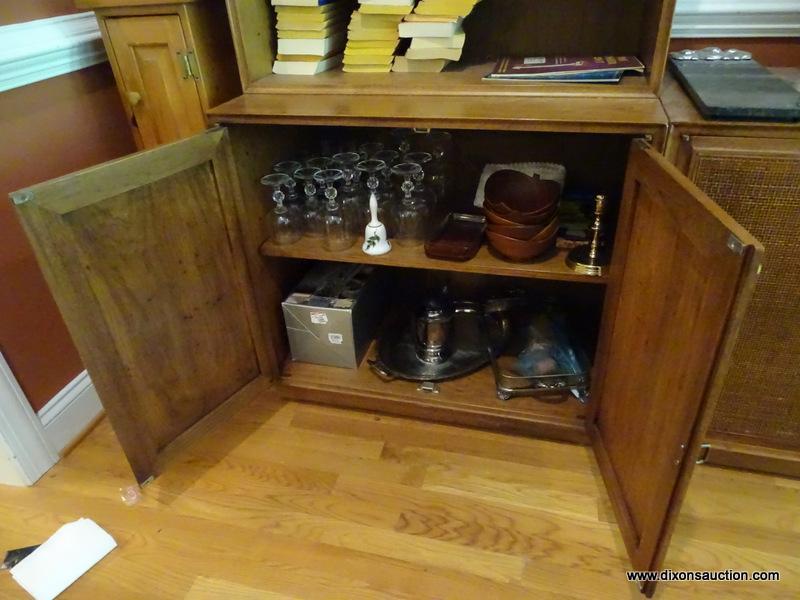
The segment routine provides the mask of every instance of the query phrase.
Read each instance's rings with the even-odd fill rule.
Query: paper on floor
[[[52,600],[118,545],[113,538],[90,519],[82,518],[78,520],[64,525],[36,550],[10,570],[13,577],[23,588],[37,600]]]

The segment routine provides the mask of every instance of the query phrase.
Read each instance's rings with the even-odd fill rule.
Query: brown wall
[[[45,81],[0,93],[0,209],[0,348],[34,408],[38,410],[83,369],[79,358],[36,263],[31,249],[7,198],[8,193],[25,186],[65,174],[132,152],[135,148],[109,65],[105,63]],[[54,16],[53,9],[63,13],[71,9],[71,1],[0,1],[0,24]]]
[[[30,21],[33,20],[74,13],[83,11],[75,7],[73,0],[0,0],[0,25],[5,25]]]
[[[700,49],[711,46],[715,46],[726,49],[735,48],[752,52],[755,59],[765,66],[776,67],[800,67],[800,38],[731,38],[701,39],[672,39],[670,46],[671,51],[677,51],[685,49]]]

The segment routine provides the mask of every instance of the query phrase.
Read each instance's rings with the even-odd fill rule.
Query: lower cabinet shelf
[[[260,251],[263,256],[381,265],[386,266],[508,276],[516,277],[599,284],[605,284],[608,280],[606,276],[593,276],[576,273],[569,268],[566,263],[567,250],[554,249],[541,257],[526,263],[509,262],[501,258],[484,244],[473,259],[465,262],[457,262],[438,260],[428,258],[423,247],[403,247],[396,244],[388,254],[380,256],[370,256],[364,253],[358,243],[348,250],[334,252],[326,250],[319,244],[304,239],[290,245],[277,245],[268,240],[261,245]]]
[[[584,444],[589,443],[584,424],[585,408],[568,392],[551,397],[546,401],[529,398],[517,398],[502,402],[496,397],[492,370],[487,367],[467,377],[440,383],[438,393],[418,391],[418,383],[400,380],[385,382],[372,373],[365,359],[359,368],[354,370],[290,361],[286,362],[278,389],[282,398],[308,401],[425,419],[480,428],[519,433],[540,437]]]

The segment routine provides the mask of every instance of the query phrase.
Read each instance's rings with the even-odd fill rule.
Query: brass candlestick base
[[[602,194],[595,197],[595,217],[591,229],[593,233],[591,243],[587,246],[578,247],[571,250],[566,259],[566,264],[577,273],[595,276],[605,275],[610,259],[609,251],[600,243],[601,236],[602,218],[605,206],[605,198]]]
[[[580,274],[599,276],[605,275],[611,258],[605,248],[599,248],[594,257],[591,256],[591,246],[581,246],[571,250],[567,256],[566,263],[571,269]]]

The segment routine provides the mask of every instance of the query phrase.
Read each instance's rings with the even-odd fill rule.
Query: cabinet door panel
[[[259,375],[260,371],[251,330],[254,317],[241,254],[236,238],[232,204],[237,189],[228,172],[231,167],[225,130],[217,130],[49,182],[13,194],[21,218],[55,298],[139,482],[152,475],[158,453],[183,432]]]
[[[800,193],[800,140],[715,137],[691,137],[681,148],[687,150],[688,177],[735,218],[763,241],[766,247],[765,268],[757,287],[733,355],[733,364],[712,421],[709,435],[731,436],[730,441],[795,451],[797,458],[777,461],[789,468],[800,466],[800,370],[796,364],[800,353],[800,278],[797,274],[797,266],[800,261]]]
[[[658,154],[637,142],[631,153],[611,271],[605,319],[593,392],[595,400],[588,426],[635,570],[658,569],[689,477],[707,419],[705,414],[716,398],[727,354],[762,251],[761,245]]]
[[[110,18],[105,21],[123,89],[123,96],[129,100],[144,147],[148,148],[180,139],[204,130],[206,126],[204,112],[195,80],[191,78],[184,79],[184,73],[179,53],[188,50],[178,15],[157,15],[155,16]]]

